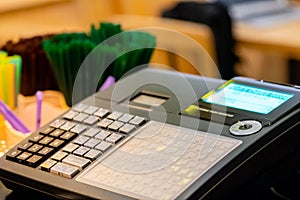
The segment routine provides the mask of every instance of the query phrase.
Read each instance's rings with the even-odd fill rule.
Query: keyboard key
[[[59,128],[64,124],[67,122],[64,120],[58,119],[56,120],[50,124],[50,126],[55,128]]]
[[[45,171],[50,172],[50,168],[56,164],[57,162],[53,160],[49,159],[47,160],[40,165],[41,169],[41,170]]]
[[[81,170],[83,170],[90,162],[90,160],[74,155],[71,154],[69,155],[65,158],[62,161],[62,162],[76,167],[80,169]]]
[[[65,141],[60,139],[56,139],[50,143],[49,146],[55,148],[56,149],[62,147],[65,143]]]
[[[83,111],[83,112],[89,114],[90,115],[96,112],[99,108],[98,108],[94,106],[90,106]]]
[[[115,144],[120,141],[123,137],[122,135],[115,133],[111,134],[107,139],[106,137],[106,141],[111,143]]]
[[[18,149],[22,150],[26,150],[34,144],[30,142],[27,142],[23,144],[19,146],[18,145]]]
[[[50,133],[50,136],[52,136],[56,138],[63,134],[65,131],[60,129],[58,129],[54,130],[54,131]]]
[[[79,134],[81,134],[87,127],[83,125],[79,124],[77,125],[70,130],[72,132]]]
[[[103,118],[110,113],[109,110],[100,108],[100,109],[96,111],[93,115],[97,116],[101,118]]]
[[[20,153],[21,155],[22,151],[15,149],[17,150],[9,151],[6,155],[6,159],[11,160],[16,160],[16,158]]]
[[[66,145],[62,150],[66,152],[71,153],[76,149],[80,146],[79,145],[72,143],[70,143]]]
[[[74,177],[79,171],[79,169],[77,167],[73,166],[63,163],[59,163],[61,162],[57,163],[50,169],[50,173],[62,176],[67,178],[71,178],[70,179]]]
[[[101,140],[93,138],[90,139],[83,145],[90,148],[93,148],[100,143]]]
[[[101,151],[102,152],[104,152],[108,150],[112,145],[113,144],[103,141],[94,148],[97,149]]]
[[[119,131],[119,132],[123,133],[128,134],[133,131],[136,127],[134,125],[128,124],[126,124],[120,128]]]
[[[126,123],[130,121],[134,116],[130,114],[125,114],[119,118],[118,121],[120,121]]]
[[[70,140],[77,136],[77,134],[75,133],[69,132],[65,132],[64,134],[60,136],[61,139],[69,141]]]
[[[65,115],[64,113],[63,118],[69,120],[73,120],[74,117],[79,114],[78,112],[70,110],[71,111],[68,111]]]
[[[42,138],[38,143],[44,145],[46,145],[50,143],[54,138],[46,136],[47,137]]]
[[[80,103],[81,104],[78,104],[72,107],[72,110],[79,112],[81,112],[87,108],[88,106],[88,105]]]
[[[62,159],[63,159],[69,154],[67,152],[60,151],[56,152],[53,156],[51,156],[52,159],[58,161],[62,161]]]
[[[28,141],[35,143],[36,143],[41,140],[44,136],[42,135],[37,135],[28,139],[30,140]]]
[[[73,128],[76,124],[72,122],[67,122],[61,126],[60,129],[67,131],[68,131]]]
[[[104,140],[106,138],[110,135],[111,135],[111,132],[103,130],[94,137],[97,139]]]
[[[83,123],[90,125],[93,125],[99,121],[99,118],[95,116],[90,116],[84,120]]]
[[[47,127],[43,129],[38,132],[45,135],[47,135],[56,129],[52,127]]]
[[[38,155],[34,155],[32,156],[28,159],[26,161],[29,166],[34,167],[38,166],[42,161],[42,159],[43,157]]]
[[[44,147],[42,145],[34,144],[33,146],[28,149],[28,151],[33,152],[33,153],[37,152]]]
[[[94,137],[95,135],[101,131],[101,129],[95,128],[91,128],[89,129],[82,134],[89,137]]]
[[[112,120],[116,120],[122,116],[123,114],[123,113],[115,111],[113,112],[109,115],[108,114],[107,118]]]
[[[114,131],[119,131],[117,130],[125,124],[123,122],[115,121],[107,127],[109,128],[107,129]]]
[[[102,120],[98,123],[98,127],[99,126],[102,128],[106,128],[115,121],[108,119],[106,118]]]
[[[82,146],[81,146],[73,152],[75,154],[73,155],[81,156],[81,157],[90,150],[90,148]]]
[[[90,139],[89,137],[83,135],[79,135],[78,137],[73,140],[73,143],[80,145],[82,145]]]
[[[76,122],[83,122],[83,120],[87,118],[89,115],[82,113],[79,114],[75,117],[72,119]]]
[[[16,157],[17,159],[21,161],[25,161],[27,159],[31,156],[32,156],[32,153],[26,152],[24,152],[22,153]]]
[[[45,147],[39,151],[38,150],[38,154],[45,156],[49,156],[53,151],[54,149],[49,147]]]
[[[92,149],[84,155],[84,157],[90,159],[90,160],[94,160],[99,157],[102,153],[101,151],[94,149]]]
[[[146,119],[142,117],[136,116],[131,120],[130,119],[129,123],[134,125],[139,126],[146,122]]]

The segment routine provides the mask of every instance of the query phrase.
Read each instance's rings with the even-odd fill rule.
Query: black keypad
[[[72,178],[76,175],[96,159],[102,156],[110,149],[114,147],[136,129],[146,122],[145,118],[115,111],[113,112],[106,109],[90,106],[83,104],[79,104],[69,110],[64,116],[55,120],[48,126],[44,127],[14,148],[9,151],[6,155],[6,159],[12,161],[68,178]]]

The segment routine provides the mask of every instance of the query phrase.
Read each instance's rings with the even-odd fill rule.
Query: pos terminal
[[[111,87],[86,98],[73,106],[66,112],[22,141],[0,158],[0,180],[8,187],[16,190],[20,188],[29,188],[59,199],[241,199],[257,197],[262,188],[270,185],[272,181],[264,178],[278,173],[278,168],[293,155],[299,145],[300,91],[296,86],[287,86],[241,77],[236,77],[229,81],[151,68],[147,68],[126,76]]]

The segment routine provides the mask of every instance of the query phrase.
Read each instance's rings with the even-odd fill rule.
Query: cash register
[[[227,81],[219,79],[181,73],[169,70],[148,68],[128,75],[106,90],[94,94],[76,103],[66,112],[38,130],[8,151],[0,160],[0,179],[5,186],[14,190],[25,188],[37,191],[55,199],[204,199],[243,199],[255,197],[263,187],[270,185],[275,175],[280,175],[281,167],[294,156],[299,145],[300,91],[298,86],[277,84],[249,78],[237,77]]]

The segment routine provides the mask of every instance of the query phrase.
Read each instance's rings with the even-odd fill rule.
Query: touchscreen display
[[[254,86],[250,86],[242,84],[235,82],[228,82],[228,83],[202,97],[202,101],[213,104],[249,111],[257,113],[265,114],[269,113],[294,96],[294,94],[284,93],[266,89],[259,88]]]

